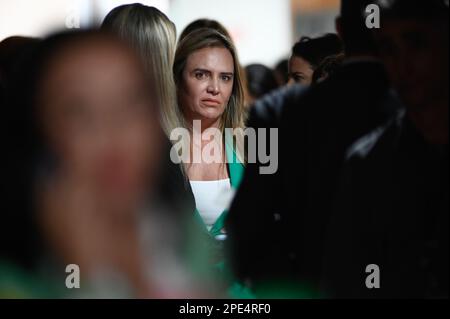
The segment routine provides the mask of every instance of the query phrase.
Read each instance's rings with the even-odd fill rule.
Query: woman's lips
[[[203,104],[205,104],[209,106],[216,106],[221,104],[220,101],[213,99],[203,99],[201,100]]]

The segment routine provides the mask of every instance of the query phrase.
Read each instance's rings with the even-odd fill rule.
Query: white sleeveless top
[[[195,200],[196,207],[206,226],[209,231],[225,209],[227,209],[232,196],[231,195],[231,188],[230,179],[221,179],[223,180],[203,181],[190,181],[191,186]]]

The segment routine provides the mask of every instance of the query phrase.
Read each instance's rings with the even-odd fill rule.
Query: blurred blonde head
[[[179,116],[177,108],[172,106],[176,105],[176,93],[172,72],[172,68],[176,43],[176,29],[175,25],[166,15],[156,8],[136,3],[132,4],[124,5],[114,8],[105,18],[102,25],[103,28],[111,31],[127,41],[136,49],[141,56],[144,62],[146,70],[155,83],[160,107],[160,114],[163,127],[167,134],[170,134],[169,128],[173,127],[173,119]]]

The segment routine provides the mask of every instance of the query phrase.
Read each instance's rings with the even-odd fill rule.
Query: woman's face
[[[299,83],[305,85],[310,85],[312,81],[312,78],[314,71],[310,63],[304,59],[298,56],[292,55],[289,61],[289,79],[288,84]]]
[[[182,108],[187,121],[202,120],[202,126],[218,125],[219,121],[227,106],[232,93],[234,78],[234,63],[233,58],[228,49],[219,47],[213,47],[211,48],[205,48],[195,51],[187,58],[186,65],[183,71],[181,87],[179,89],[179,97]]]
[[[74,176],[88,184],[95,190],[110,198],[121,198],[137,194],[148,180],[151,165],[156,162],[159,144],[159,130],[147,83],[138,60],[125,48],[111,40],[95,39],[72,45],[58,53],[49,66],[41,83],[41,93],[39,103],[42,125],[51,149],[56,154],[62,174]]]

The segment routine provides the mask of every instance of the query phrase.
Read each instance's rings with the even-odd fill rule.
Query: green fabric
[[[262,299],[322,299],[327,297],[322,293],[316,287],[305,282],[293,282],[292,280],[286,281],[288,280],[279,279],[277,280],[267,280],[256,285],[253,288],[252,292],[255,296],[255,298]]]
[[[57,286],[55,282],[43,278],[36,273],[30,273],[19,267],[8,262],[0,262],[0,299],[8,299],[49,298],[58,298],[64,296],[63,290],[56,288]]]

